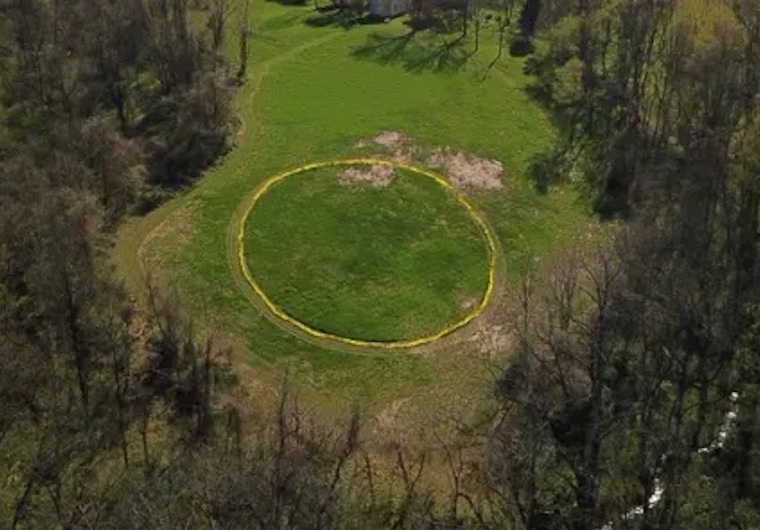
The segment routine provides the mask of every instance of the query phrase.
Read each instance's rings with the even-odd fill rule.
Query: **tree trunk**
[[[250,35],[249,30],[249,12],[250,0],[245,0],[242,19],[240,29],[240,63],[237,75],[238,80],[242,81],[246,78],[249,51],[249,39]]]

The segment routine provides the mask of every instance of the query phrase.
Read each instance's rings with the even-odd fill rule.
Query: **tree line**
[[[758,221],[760,133],[760,6],[757,2],[685,0],[658,2],[583,0],[575,3],[547,2],[543,20],[547,47],[528,61],[537,78],[533,93],[551,108],[562,133],[556,150],[536,163],[536,177],[544,187],[568,176],[577,176],[600,215],[620,219],[623,225],[610,243],[591,255],[569,255],[544,276],[524,285],[518,358],[506,371],[500,386],[507,407],[500,457],[512,447],[532,447],[530,455],[511,454],[503,472],[525,527],[598,528],[609,521],[613,528],[755,528],[758,522],[760,492],[757,328],[760,279],[758,264]],[[634,506],[643,507],[635,517],[625,517]]]
[[[212,429],[211,387],[225,385],[224,351],[211,343],[198,343],[172,294],[151,292],[151,311],[138,313],[113,275],[104,256],[114,228],[127,213],[147,210],[191,180],[230,147],[230,134],[235,125],[231,98],[238,79],[224,55],[227,2],[216,0],[206,5],[185,0],[75,0],[71,1],[13,0],[0,2],[0,338],[0,467],[4,479],[0,500],[0,521],[8,528],[86,528],[100,526],[92,499],[105,503],[115,475],[108,469],[117,462],[152,472],[166,455],[157,454],[156,430],[189,446],[207,439]]]

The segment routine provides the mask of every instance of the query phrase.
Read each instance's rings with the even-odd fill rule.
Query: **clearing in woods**
[[[242,123],[234,148],[190,190],[146,216],[128,221],[120,232],[115,251],[117,265],[138,296],[145,271],[164,285],[176,286],[189,304],[200,330],[225,334],[238,348],[260,387],[277,387],[286,367],[303,398],[326,411],[341,411],[357,401],[369,414],[384,418],[394,402],[394,425],[403,425],[408,416],[422,429],[445,413],[469,412],[489,394],[492,370],[508,352],[510,290],[558,246],[569,245],[590,225],[587,208],[571,186],[538,193],[526,176],[532,160],[550,147],[554,135],[550,119],[525,91],[530,79],[523,73],[524,60],[505,55],[489,69],[496,54],[496,29],[485,25],[477,54],[466,38],[456,47],[441,45],[447,37],[421,32],[410,38],[401,18],[388,24],[337,27],[310,6],[288,6],[265,1],[255,5],[249,81],[241,88],[237,100]],[[388,350],[347,346],[312,338],[284,324],[261,307],[236,266],[236,230],[245,214],[247,198],[272,175],[313,162],[370,156],[410,162],[446,175],[483,217],[496,240],[496,289],[485,315],[442,340],[419,348]],[[401,339],[432,333],[469,313],[483,296],[489,258],[483,236],[450,194],[404,171],[369,166],[309,172],[285,181],[262,199],[245,236],[246,259],[262,285],[277,302],[316,328],[372,339]],[[230,38],[230,55],[235,62],[237,43]]]

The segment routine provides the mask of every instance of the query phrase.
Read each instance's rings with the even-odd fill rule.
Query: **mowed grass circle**
[[[465,196],[437,174],[408,164],[374,159],[352,159],[310,164],[277,175],[264,182],[249,199],[237,229],[238,264],[247,283],[273,315],[312,336],[355,345],[394,348],[410,347],[430,343],[466,325],[485,309],[494,288],[495,240],[486,223]],[[362,170],[372,165],[393,166],[395,178],[386,186],[344,183],[339,175],[349,166]]]

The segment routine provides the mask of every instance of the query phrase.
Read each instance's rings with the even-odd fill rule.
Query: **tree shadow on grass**
[[[464,49],[464,39],[460,38],[450,41],[446,41],[442,38],[437,42],[422,42],[414,38],[415,33],[411,32],[401,36],[389,36],[376,33],[371,34],[364,44],[352,50],[352,56],[385,65],[395,64],[401,66],[409,72],[418,73],[429,71],[452,74],[463,68],[472,54]]]
[[[527,171],[527,175],[539,193],[544,194],[548,193],[550,187],[557,184],[563,180],[564,174],[570,168],[567,159],[569,155],[568,151],[560,146],[555,146],[554,148],[536,155],[532,157]]]
[[[308,0],[268,0],[279,4],[285,6],[303,6],[307,5]]]
[[[305,19],[305,24],[314,27],[339,27],[343,29],[348,29],[355,26],[378,24],[385,23],[388,19],[369,14],[362,8],[358,8],[351,5],[341,7],[339,4],[327,4],[322,6],[318,5],[314,7],[312,15]]]
[[[530,78],[530,82],[524,87],[524,91],[530,101],[542,108],[550,118],[554,127],[558,132],[558,139],[549,150],[538,154],[531,159],[527,174],[539,193],[548,193],[551,187],[566,181],[576,165],[580,154],[577,145],[571,139],[573,135],[573,130],[577,125],[579,119],[578,115],[555,99],[551,86],[547,81],[552,64],[547,60],[529,53],[523,69],[524,73]]]
[[[489,76],[498,63],[506,57],[513,58],[521,58],[531,56],[535,51],[535,47],[533,41],[523,33],[523,32],[497,22],[498,26],[494,29],[497,37],[497,52],[489,62],[482,69],[478,76],[481,81],[485,81]]]

